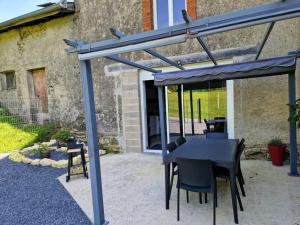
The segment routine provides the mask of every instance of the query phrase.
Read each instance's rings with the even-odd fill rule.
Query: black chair
[[[225,122],[221,121],[216,121],[214,124],[214,132],[224,133],[225,129]]]
[[[245,195],[245,193],[241,177],[241,171],[239,174],[240,166],[240,159],[241,155],[245,148],[244,141],[242,138],[243,141],[242,141],[239,143],[237,152],[236,157],[236,166],[235,168],[236,172],[236,176],[240,185],[241,190],[243,194],[244,197]],[[231,178],[228,170],[226,168],[220,167],[215,167],[215,173],[216,177],[225,178],[226,180]],[[237,193],[237,197],[241,212],[242,211],[244,211],[240,196],[237,186],[236,187]]]
[[[185,138],[181,136],[182,137],[177,138],[176,141],[177,146],[179,146],[185,143],[186,141],[186,139]]]
[[[177,194],[177,220],[180,221],[180,212],[179,208],[180,198],[180,189],[193,192],[198,192],[200,197],[200,193],[213,193],[213,224],[215,225],[216,219],[215,210],[217,203],[217,192],[216,179],[214,173],[213,165],[211,161],[205,160],[185,159],[181,158],[177,158],[178,171]]]
[[[172,188],[173,184],[174,176],[178,174],[178,171],[176,170],[177,166],[177,163],[175,162],[174,161],[171,165],[172,169],[171,176],[171,180],[170,189],[169,200],[171,197]],[[170,142],[167,146],[167,149],[169,152],[170,153],[174,151],[177,147],[176,143],[173,141],[174,142]]]
[[[85,152],[83,146],[83,144],[78,144],[76,139],[75,138],[71,138],[67,141],[67,145],[68,151],[67,149],[68,159],[68,173],[66,177],[66,182],[68,182],[69,181],[71,176],[73,175],[77,175],[82,174],[88,179],[87,165],[86,166]],[[82,173],[71,173],[71,168],[73,168],[74,167],[73,162],[73,158],[80,154],[81,158]]]
[[[237,175],[240,180],[239,182],[241,182],[244,186],[245,184],[244,178],[243,176],[240,165],[240,159],[239,157],[238,170]],[[244,149],[242,149],[240,148],[245,148],[245,144],[244,146],[245,139],[243,137],[240,142],[239,141],[238,150],[241,151],[240,155],[240,157]],[[242,193],[242,194],[245,198],[246,195],[244,189],[245,188],[241,189]]]
[[[225,120],[227,118],[223,117],[214,117],[214,120],[220,120],[224,119]]]
[[[228,139],[228,134],[226,133],[217,133],[213,132],[211,133],[207,133],[206,135],[206,139]]]
[[[207,133],[211,132],[210,125],[208,123],[207,119],[204,119],[204,122],[206,126],[206,132],[203,133]]]

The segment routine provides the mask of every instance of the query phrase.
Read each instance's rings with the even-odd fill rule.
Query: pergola
[[[223,80],[240,79],[288,74],[289,82],[289,104],[294,106],[296,98],[295,72],[297,59],[300,55],[299,50],[287,56],[269,59],[259,60],[259,57],[270,34],[276,22],[293,18],[300,16],[300,0],[282,0],[277,2],[258,6],[239,11],[192,21],[184,9],[183,12],[183,17],[186,23],[162,29],[127,36],[123,33],[112,28],[111,32],[117,38],[93,43],[88,43],[81,41],[64,40],[71,48],[67,49],[69,53],[77,53],[79,60],[83,91],[86,125],[88,140],[90,163],[90,171],[94,217],[94,224],[101,225],[109,223],[105,220],[104,211],[100,163],[98,135],[96,121],[94,97],[91,63],[90,59],[101,58],[105,58],[144,70],[152,72],[155,78],[155,83],[158,87],[160,112],[161,141],[164,159],[167,153],[166,146],[166,121],[164,109],[164,102],[163,87],[172,84],[188,84],[199,82],[214,80]],[[263,39],[257,50],[256,61],[236,64],[224,65],[219,66],[216,60],[202,37],[227,31],[268,23],[269,25]],[[186,70],[184,66],[177,62],[173,61],[150,48],[166,46],[185,42],[188,39],[195,38],[204,49],[215,66],[214,67],[190,70]],[[121,58],[117,55],[123,53],[134,52],[135,51],[144,51],[170,65],[179,69],[179,71],[168,73],[161,73],[161,71]],[[290,140],[290,176],[298,176],[297,165],[297,145],[296,124],[290,120],[289,124]],[[167,177],[169,169],[169,165],[165,165],[166,187],[167,187]]]

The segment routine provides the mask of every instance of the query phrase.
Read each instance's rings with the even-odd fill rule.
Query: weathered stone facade
[[[76,10],[75,14],[34,25],[11,30],[0,34],[0,72],[14,70],[16,75],[17,89],[1,91],[0,98],[31,98],[27,80],[31,69],[45,68],[47,78],[49,99],[53,99],[53,105],[49,109],[50,117],[58,121],[64,126],[84,130],[84,118],[80,77],[77,58],[75,54],[68,55],[65,51],[66,46],[62,39],[76,39],[90,42],[112,38],[108,28],[114,27],[128,34],[143,32],[142,5],[142,0],[118,0],[114,1],[90,0],[76,0]],[[120,66],[117,70],[111,71],[110,61],[101,59],[92,61],[97,121],[99,130],[101,135],[111,141],[113,145],[119,144],[123,150],[140,152],[142,148],[142,139],[139,80],[139,71]],[[271,137],[282,137],[286,142],[288,137],[287,76],[235,81],[234,86],[235,121],[235,134],[237,138],[244,137],[249,146],[265,145]],[[300,19],[277,22],[261,57],[284,55],[300,47]],[[206,38],[208,44],[213,51],[232,48],[242,48],[246,46],[255,46],[262,40],[266,25],[214,35]],[[219,14],[268,2],[268,0],[253,0],[247,1],[221,0],[215,1],[197,0],[197,14],[198,18]],[[167,56],[183,55],[197,53],[203,51],[196,41],[187,41],[189,42],[172,47],[158,49],[160,52]],[[152,59],[148,54],[139,52],[124,55],[131,60],[141,60],[145,63],[153,63]],[[297,93],[300,97],[300,67],[297,76]],[[197,61],[204,59],[200,54]],[[190,59],[186,56],[186,62],[191,63]],[[232,57],[233,60],[244,60],[239,58]]]

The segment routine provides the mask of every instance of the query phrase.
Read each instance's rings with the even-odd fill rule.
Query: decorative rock
[[[57,168],[66,168],[68,164],[68,161],[66,160],[58,160],[60,161],[55,161],[52,163],[52,167]]]
[[[66,152],[68,149],[67,147],[62,147],[61,146],[60,151]]]
[[[14,152],[10,154],[9,157],[10,160],[21,163],[23,161],[24,157],[23,155],[18,152]]]
[[[81,156],[79,155],[73,158],[73,164],[76,165],[81,163]]]
[[[22,161],[23,163],[27,164],[31,164],[33,160],[29,158],[25,157],[24,157]]]
[[[40,160],[38,159],[36,159],[32,161],[31,164],[31,165],[35,166],[39,166],[40,164]]]
[[[40,165],[43,166],[51,166],[54,161],[55,160],[47,159],[49,158],[45,158],[41,160],[40,161]]]
[[[106,154],[106,150],[99,150],[100,154],[101,155],[105,155]]]

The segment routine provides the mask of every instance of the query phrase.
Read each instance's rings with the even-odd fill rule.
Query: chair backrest
[[[67,141],[67,147],[68,149],[72,149],[83,148],[83,144],[78,144],[76,139],[72,137],[73,138],[69,138]]]
[[[238,148],[236,155],[236,172],[238,172],[240,164],[240,158],[245,148],[244,141],[243,141],[241,145],[241,142],[239,143]]]
[[[219,132],[223,133],[225,131],[224,127],[225,129],[225,122],[221,122],[217,121],[219,122],[215,122],[214,127],[214,132]]]
[[[246,139],[242,138],[238,145],[241,146],[239,145],[244,145],[245,141],[245,140]]]
[[[224,119],[225,120],[227,118],[223,117],[214,117],[214,120],[219,120]]]
[[[196,187],[204,187],[209,189],[213,189],[212,188],[214,184],[214,178],[213,165],[211,161],[207,160],[199,160],[191,159],[177,158],[176,161],[177,161],[179,177],[179,184],[183,184]]]
[[[207,130],[208,132],[210,128],[211,127],[209,127],[207,119],[204,119],[204,122],[206,126]]]
[[[173,141],[171,142],[167,145],[167,149],[169,152],[173,152],[177,147],[176,143]]]
[[[226,133],[219,133],[211,132],[206,134],[206,139],[228,139],[228,134]]]
[[[177,138],[176,141],[177,146],[179,146],[186,142],[186,139],[185,138],[181,136],[182,137]]]

